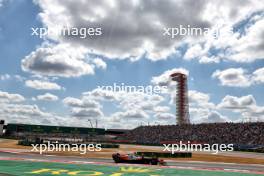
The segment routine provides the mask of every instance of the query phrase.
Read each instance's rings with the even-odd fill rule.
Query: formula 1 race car
[[[165,165],[165,162],[157,157],[148,157],[140,156],[135,153],[129,154],[124,154],[114,153],[112,156],[112,157],[116,164],[117,163],[121,163],[138,164],[142,164],[161,165]]]

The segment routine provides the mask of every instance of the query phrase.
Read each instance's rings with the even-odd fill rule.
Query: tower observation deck
[[[190,124],[189,112],[188,93],[187,79],[187,75],[180,73],[174,73],[170,75],[172,81],[174,81],[177,83],[176,86],[176,120],[178,125],[186,124]]]

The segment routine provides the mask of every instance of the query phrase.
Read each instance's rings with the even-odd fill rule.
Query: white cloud
[[[25,99],[22,95],[18,94],[13,94],[6,92],[0,91],[0,102],[20,102],[25,101]]]
[[[216,39],[205,37],[183,36],[178,36],[173,39],[162,35],[165,27],[178,27],[179,25],[205,28],[206,27],[216,28],[219,24],[221,29],[232,27],[242,22],[253,13],[263,10],[263,4],[257,0],[249,0],[242,3],[238,1],[218,0],[213,3],[201,0],[193,0],[179,1],[169,0],[164,4],[162,0],[154,1],[150,0],[142,1],[129,1],[125,2],[116,0],[108,1],[104,0],[99,3],[93,0],[87,1],[78,0],[74,2],[67,0],[63,3],[58,0],[53,1],[49,0],[36,0],[35,2],[40,8],[39,17],[44,26],[51,30],[58,30],[66,26],[79,28],[86,27],[98,27],[102,28],[102,36],[95,36],[82,39],[78,36],[62,36],[58,34],[50,33],[45,37],[42,45],[32,52],[22,60],[21,65],[23,71],[49,76],[72,77],[76,77],[95,74],[94,68],[106,69],[107,65],[101,58],[89,58],[90,54],[106,59],[127,59],[136,60],[145,57],[154,61],[167,58],[173,54],[178,53],[177,47],[187,43],[188,49],[183,58],[190,60],[197,57],[200,63],[207,63],[218,62],[221,60],[232,60],[240,62],[249,62],[259,59],[263,59],[263,32],[263,16],[254,16],[255,20],[251,20],[252,25],[246,28],[244,36],[237,33],[225,35]],[[222,50],[219,52],[208,54],[210,49]],[[176,11],[181,11],[180,15]]]
[[[253,76],[251,77],[253,77],[253,81],[257,84],[264,83],[264,67],[262,68],[260,68],[253,72]]]
[[[164,98],[159,95],[149,95],[142,93],[135,93],[137,92],[131,93],[127,93],[123,92],[118,95],[118,100],[120,104],[120,107],[125,110],[134,109],[140,109],[144,111],[148,111],[152,112],[154,107],[164,100]]]
[[[12,77],[8,74],[2,74],[4,75],[0,75],[0,80],[4,80],[2,81],[10,79]]]
[[[137,5],[132,1],[123,2],[123,1],[114,0],[110,3],[104,0],[100,2],[91,0],[89,1],[78,1],[76,2],[66,1],[62,3],[58,1],[42,0],[37,0],[36,2],[42,10],[39,16],[44,24],[51,29],[61,29],[64,25],[82,27],[102,27],[102,36],[93,37],[89,37],[84,40],[79,38],[79,36],[64,37],[52,34],[48,36],[48,38],[59,42],[76,44],[84,46],[90,51],[98,55],[102,55],[109,58],[139,58],[145,54],[146,54],[147,58],[154,60],[164,59],[171,54],[176,52],[175,48],[184,37],[180,36],[173,39],[162,35],[164,31],[164,27],[176,27],[180,24],[186,26],[190,24],[197,27],[203,27],[210,26],[210,22],[201,18],[201,16],[206,4],[203,0],[195,1],[196,8],[193,8],[193,0],[188,0],[183,2],[179,2],[172,0],[167,1],[165,4],[160,0],[156,2],[150,0],[142,1],[138,1]],[[182,11],[182,14],[174,13],[178,11]],[[184,12],[180,9],[186,9]],[[158,5],[163,3],[163,6]],[[57,10],[53,11],[55,7]]]
[[[217,107],[214,103],[210,101],[210,95],[206,93],[197,91],[195,90],[189,90],[189,108],[191,120],[192,123],[212,123],[223,122],[227,122],[231,121],[229,118],[223,115],[219,112],[218,111]]]
[[[93,58],[93,62],[97,68],[106,69],[107,65],[106,64],[103,60],[99,58],[95,58],[94,60]]]
[[[78,109],[78,107],[72,107],[72,113],[73,117],[68,115],[64,115],[63,117],[51,112],[46,112],[45,107],[41,108],[37,105],[25,104],[25,99],[22,95],[5,92],[0,91],[0,119],[4,119],[8,123],[17,123],[40,124],[50,125],[71,126],[88,126],[90,122],[82,120],[84,119],[84,113],[87,117],[90,113],[90,116],[94,116],[98,114],[103,116],[102,112],[97,109]],[[50,100],[55,98],[45,93],[42,97],[38,95],[38,98],[45,100]]]
[[[67,117],[63,117],[63,118],[55,114],[48,112],[48,113],[43,111],[36,105],[24,104],[26,99],[21,95],[19,94],[14,94],[0,91],[0,119],[4,119],[8,123],[18,123],[39,124],[60,125],[70,125],[68,122]]]
[[[56,0],[36,0],[35,2],[41,9],[39,16],[43,26],[47,27],[50,31],[61,29],[66,26],[79,28],[98,27],[102,28],[102,35],[89,37],[83,39],[78,36],[64,36],[54,33],[50,33],[45,37],[42,45],[23,59],[21,64],[23,70],[28,72],[50,76],[73,77],[77,77],[85,75],[92,75],[95,73],[94,68],[106,69],[107,65],[102,59],[96,58],[90,58],[89,55],[94,55],[106,59],[129,59],[134,61],[145,57],[154,61],[165,59],[174,54],[179,53],[177,47],[187,44],[188,48],[184,54],[183,58],[189,60],[195,58],[199,59],[199,63],[217,63],[223,60],[230,60],[240,62],[251,62],[257,59],[263,59],[263,15],[255,15],[249,23],[253,24],[247,26],[243,35],[238,32],[220,36],[216,39],[211,36],[198,37],[196,36],[178,36],[173,39],[163,35],[164,28],[172,27],[179,27],[179,25],[204,28],[209,27],[213,29],[220,29],[224,31],[245,21],[252,14],[263,10],[263,3],[257,0],[249,0],[242,3],[238,1],[216,0],[214,3],[201,0],[194,0],[178,1],[170,0],[165,3],[160,0],[156,1],[148,0],[135,2],[114,0],[110,2],[103,0],[99,3],[93,0],[85,1],[78,0],[74,2],[67,0],[63,2]],[[211,54],[210,49],[218,51]],[[181,11],[180,16],[177,12]]]
[[[237,97],[228,95],[224,97],[221,102],[218,106],[219,108],[232,109],[232,110],[239,109],[247,109],[252,106],[255,106],[256,104],[256,102],[253,96],[251,95],[244,96],[240,97]]]
[[[263,17],[256,21],[253,25],[246,29],[246,34],[241,37],[237,37],[229,52],[230,53],[228,58],[235,61],[240,62],[252,62],[259,59],[264,59],[264,16],[261,16]]]
[[[3,5],[3,1],[5,0],[0,0],[0,9]]]
[[[87,92],[83,92],[82,95],[85,96],[89,96],[87,97],[91,96],[94,98],[92,99],[100,100],[104,100],[113,101],[118,99],[118,97],[116,93],[112,91],[102,89],[96,88],[98,89],[95,89],[91,91]]]
[[[226,122],[230,122],[230,120],[226,117],[222,115],[218,112],[217,111],[213,111],[209,113],[205,119],[203,119],[203,122],[206,123],[217,123],[221,122],[219,123],[223,122],[221,123]]]
[[[206,101],[206,103],[208,102],[210,98],[209,94],[204,93],[196,91],[197,90],[189,90],[188,95],[189,93],[189,102],[191,103],[195,103],[202,104],[200,103],[204,104]]]
[[[46,93],[42,95],[38,95],[37,98],[38,100],[49,101],[57,101],[58,99],[59,98],[55,95],[48,93]]]
[[[7,123],[21,123],[36,124],[57,125],[70,125],[69,121],[67,117],[61,117],[56,115],[52,113],[43,112],[37,105],[20,104],[6,103],[1,103],[0,115],[0,119],[3,119],[7,121]]]
[[[125,2],[114,0],[110,3],[107,1],[101,1],[101,3],[94,1],[79,1],[75,2],[67,1],[63,3],[59,1],[53,1],[52,5],[49,0],[38,0],[34,2],[40,6],[42,11],[39,15],[44,25],[51,29],[60,29],[65,26],[84,27],[101,27],[103,35],[84,39],[80,39],[79,36],[64,37],[54,34],[50,34],[47,38],[62,43],[70,43],[74,45],[80,45],[88,49],[87,51],[110,58],[128,58],[132,59],[139,58],[146,54],[147,58],[154,60],[164,59],[170,55],[176,52],[176,47],[187,41],[200,41],[195,37],[188,37],[178,36],[172,39],[163,35],[164,27],[179,27],[179,24],[185,26],[189,25],[195,27],[211,27],[222,21],[229,23],[234,24],[243,19],[249,14],[259,10],[263,5],[255,0],[248,1],[243,3],[237,2],[221,1],[219,0],[212,3],[201,0],[197,1],[190,0],[184,1],[178,1],[170,0],[161,6],[162,1],[154,1],[149,0],[143,1],[139,1],[135,4],[133,1],[129,2]],[[237,7],[241,10],[238,14]],[[180,16],[177,11],[182,11]],[[199,53],[194,54],[188,56],[195,56]],[[86,9],[88,5],[91,9]],[[54,8],[59,9],[54,12]],[[195,8],[192,7],[195,3]],[[180,10],[185,8],[185,11]]]
[[[238,97],[227,95],[222,100],[217,106],[219,110],[224,109],[231,110],[232,112],[239,113],[240,115],[239,119],[236,121],[264,121],[264,106],[258,106],[254,97],[252,96],[254,95],[250,95]]]
[[[98,88],[88,92],[84,92],[82,96],[93,99],[99,101],[111,101],[118,102],[121,108],[125,110],[133,108],[139,109],[138,108],[146,110],[153,110],[154,106],[158,104],[164,100],[164,98],[158,94],[154,94],[152,95],[140,92],[136,92],[114,91],[106,90]]]
[[[22,60],[22,70],[30,72],[37,74],[51,76],[72,77],[76,77],[84,75],[95,74],[92,65],[85,61],[85,57],[86,49],[79,47],[75,47],[71,45],[65,44],[60,44],[55,46],[53,45],[43,46],[34,51],[27,56]]]
[[[214,109],[215,107],[214,103],[210,102],[210,95],[205,93],[194,90],[190,90],[188,91],[189,103],[191,107],[202,107],[208,109],[208,108],[210,109]]]
[[[225,122],[229,122],[231,121],[228,117],[224,116],[217,111],[215,110],[210,109],[203,107],[198,107],[196,108],[190,108],[190,112],[192,119],[192,123],[214,123]]]
[[[71,97],[66,97],[63,101],[63,103],[67,106],[71,108],[71,115],[80,119],[91,118],[97,119],[104,116],[103,112],[101,110],[102,107],[99,102],[96,101],[90,98],[84,96],[80,99],[75,98]]]
[[[0,92],[0,119],[4,120],[8,123],[16,123],[37,124],[53,125],[68,126],[88,126],[88,122],[82,120],[78,118],[69,117],[68,115],[64,115],[63,117],[51,112],[46,112],[45,108],[41,108],[37,105],[25,104],[25,99],[22,95],[16,94],[12,94],[5,92]]]
[[[216,70],[212,75],[213,78],[216,78],[220,80],[221,84],[221,85],[225,86],[236,87],[248,87],[253,85],[258,84],[264,83],[264,68],[260,68],[256,70],[252,73],[248,73],[248,71],[242,68],[230,68],[225,70],[219,71],[221,70]]]
[[[119,119],[125,120],[127,119],[125,118],[134,120],[139,119],[144,119],[149,117],[149,115],[145,112],[141,110],[136,109],[132,109],[124,112],[118,112],[114,114],[113,113],[113,117]]]
[[[128,123],[130,124],[130,128],[135,127],[138,123],[139,118],[141,123],[146,123],[150,116],[155,118],[159,117],[154,114],[163,113],[162,117],[168,116],[167,112],[169,109],[169,107],[158,105],[165,99],[159,95],[155,95],[146,94],[141,92],[137,92],[111,91],[98,88],[87,92],[82,93],[81,99],[70,97],[68,97],[63,100],[63,103],[71,108],[71,115],[75,117],[82,118],[86,117],[99,119],[104,121],[106,123],[103,125],[108,126],[117,127],[119,123],[124,125]],[[109,105],[113,112],[108,115],[104,115],[103,111],[104,109],[103,105],[110,102],[112,104]]]
[[[243,63],[248,63],[253,62],[257,60],[263,60],[264,58],[263,45],[264,47],[264,35],[263,31],[264,27],[264,22],[263,5],[259,5],[259,7],[255,6],[251,10],[248,7],[247,10],[252,12],[243,15],[235,21],[224,20],[218,17],[219,23],[215,23],[215,25],[212,29],[217,29],[217,31],[220,31],[220,35],[216,38],[210,35],[205,37],[201,40],[191,44],[184,56],[185,59],[198,59],[200,63],[210,63],[214,62],[217,63],[221,60],[225,60],[238,62]],[[257,5],[258,1],[251,1],[250,3]],[[260,11],[256,10],[259,9]]]
[[[101,110],[96,108],[92,109],[78,108],[73,108],[72,111],[72,116],[76,117],[80,119],[84,119],[93,118],[97,119],[103,116],[104,116]]]
[[[168,120],[169,119],[174,119],[177,117],[173,114],[169,113],[156,113],[154,116],[158,119]]]
[[[94,100],[86,98],[86,97],[81,98],[83,99],[79,99],[71,97],[66,97],[63,101],[64,104],[71,107],[84,108],[98,108],[100,107],[99,103]]]
[[[56,83],[52,82],[45,81],[39,80],[27,80],[25,83],[26,86],[32,88],[39,90],[61,90],[62,88],[61,86]]]
[[[170,111],[170,107],[166,106],[155,106],[154,109],[155,112],[160,113],[165,113]]]
[[[20,75],[14,75],[15,80],[22,82],[26,79],[26,78]]]
[[[0,75],[0,80],[4,81],[9,80],[13,80],[22,82],[26,79],[22,76],[20,75],[14,75],[6,74],[2,74],[4,75]]]
[[[198,57],[200,57],[206,53],[207,51],[202,48],[200,44],[196,44],[194,45],[189,48],[188,49],[184,55],[184,59],[188,60]]]
[[[63,99],[63,103],[68,106],[75,107],[82,107],[83,106],[83,102],[79,99],[71,97],[65,97],[67,98]]]
[[[217,56],[202,56],[199,61],[199,63],[205,64],[210,63],[219,63],[220,62],[220,58]]]
[[[248,122],[246,121],[255,122],[264,122],[264,106],[254,106],[249,109],[251,110],[244,111],[241,113],[243,118],[238,121],[244,121]]]
[[[218,70],[213,73],[212,76],[214,78],[218,78],[223,86],[244,87],[247,87],[251,85],[251,83],[249,77],[246,73],[246,70],[245,70],[241,68],[231,68],[222,71]]]
[[[5,112],[9,114],[15,113],[13,114],[19,114],[23,116],[30,116],[35,117],[44,115],[46,114],[42,112],[37,105],[28,105],[12,104],[8,104],[4,106],[6,107],[4,109],[3,107],[3,112]]]
[[[184,68],[173,68],[175,69],[168,70],[158,76],[152,77],[151,82],[152,84],[162,86],[169,86],[171,83],[172,82],[170,78],[170,75],[174,73],[182,73],[188,76],[189,75],[189,71]]]

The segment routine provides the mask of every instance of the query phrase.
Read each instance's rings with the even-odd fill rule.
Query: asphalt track
[[[167,167],[172,168],[176,167],[179,168],[199,170],[212,170],[233,171],[237,171],[242,173],[259,172],[264,174],[264,165],[250,164],[242,164],[226,163],[204,162],[200,162],[178,161],[174,161],[166,160],[167,164]],[[69,162],[70,163],[75,162],[73,163],[78,163],[85,162],[83,163],[105,164],[114,164],[114,162],[110,159],[86,158],[71,156],[63,156],[47,155],[33,154],[13,153],[5,151],[0,151],[0,160],[6,160],[10,159],[17,160],[40,161],[45,162],[60,162],[65,163]]]

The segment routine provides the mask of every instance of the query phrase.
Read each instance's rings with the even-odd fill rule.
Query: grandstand
[[[24,124],[10,123],[6,125],[3,125],[4,133],[5,137],[19,139],[24,139],[32,141],[41,140],[55,141],[64,142],[101,142],[114,141],[118,137],[129,131],[124,129],[114,129],[92,128],[78,127],[56,126],[42,125]]]
[[[121,137],[124,139],[134,141],[138,144],[159,145],[165,143],[179,143],[179,141],[189,141],[193,143],[221,144],[233,144],[236,146],[242,146],[245,148],[249,148],[264,147],[264,122],[257,122],[253,123],[218,123],[202,124],[180,125],[167,125],[159,126],[161,125],[153,126],[141,126],[130,131]]]
[[[104,135],[105,133],[105,129],[97,128],[89,128],[75,127],[55,126],[39,125],[21,124],[17,124],[11,123],[6,125],[6,135],[13,136],[18,136],[23,135],[29,133],[35,133],[42,134],[40,133],[51,134],[67,134],[86,135]]]
[[[68,141],[68,142],[72,141],[77,142],[91,141],[94,139],[100,139],[104,138],[105,134],[105,129],[99,128],[89,128],[77,127],[55,126],[42,125],[22,124],[10,123],[5,126],[5,136],[11,138],[21,139],[25,138],[33,140],[39,139],[38,140],[62,141]]]
[[[101,128],[68,127],[62,126],[33,125],[25,124],[17,124],[13,123],[5,125],[5,136],[13,138],[22,139],[24,138],[34,140],[38,139],[51,141],[76,142],[93,142],[116,143],[128,143],[132,144],[155,145],[169,144],[190,141],[191,143],[210,144],[234,144],[235,148],[242,149],[249,149],[264,148],[264,122],[255,122],[253,123],[219,123],[197,124],[173,125],[140,126],[132,130],[110,129],[106,130]]]

